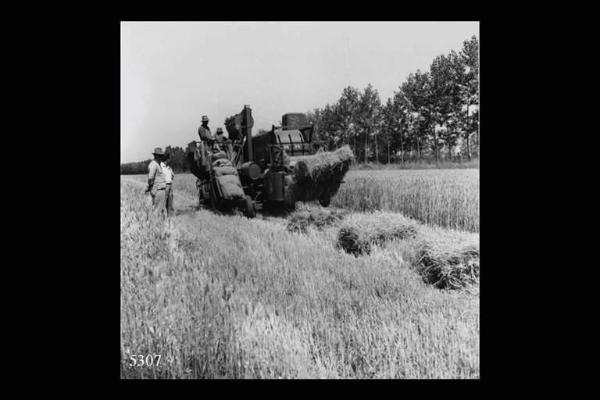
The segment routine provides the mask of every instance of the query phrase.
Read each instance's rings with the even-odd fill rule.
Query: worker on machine
[[[216,133],[214,140],[208,142],[212,144],[211,148],[212,150],[211,161],[215,161],[221,159],[229,159],[228,144],[228,140],[224,136],[223,128],[218,127]]]
[[[218,152],[227,152],[227,148],[228,140],[224,135],[224,133],[223,129],[219,127],[216,131],[216,135],[214,141],[213,148],[213,152],[217,153]]]
[[[213,136],[208,125],[209,121],[209,117],[203,114],[201,121],[201,125],[198,129],[198,133],[200,140],[199,147],[201,156],[205,158],[208,149],[211,147],[214,140]],[[199,202],[198,209],[202,201],[206,196],[202,188],[205,182],[197,178],[196,183],[199,195]]]
[[[220,126],[216,131],[215,141],[215,145],[220,147],[220,146],[224,144],[226,139],[223,135],[224,133],[222,128]]]
[[[203,116],[202,117],[202,124],[198,129],[198,134],[199,136],[202,141],[206,141],[213,140],[213,136],[208,126],[209,118],[205,115]]]

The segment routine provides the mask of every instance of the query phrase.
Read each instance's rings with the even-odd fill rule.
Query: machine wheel
[[[296,210],[296,203],[292,201],[287,201],[289,202],[284,203],[284,210],[287,212],[292,212]]]
[[[210,205],[213,210],[216,210],[217,208],[217,202],[216,195],[214,187],[215,186],[211,183],[209,187],[209,193],[210,201]]]
[[[255,205],[250,196],[246,195],[245,198],[245,213],[246,217],[251,218],[255,218],[256,214],[256,212]]]
[[[319,202],[323,207],[327,207],[330,205],[331,199],[330,195],[328,194],[322,195],[320,199],[319,197]]]

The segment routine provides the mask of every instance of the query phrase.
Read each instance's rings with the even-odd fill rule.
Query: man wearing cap
[[[213,140],[213,137],[209,127],[208,126],[209,118],[205,115],[203,116],[202,117],[202,124],[198,129],[198,133],[200,137],[201,140],[204,141]]]
[[[226,138],[222,135],[224,134],[223,129],[219,127],[216,131],[215,141],[215,145],[214,146],[216,151],[220,151],[224,150],[224,146]]]
[[[218,129],[217,127],[215,141],[218,143],[224,143],[226,138],[222,135],[224,135],[224,132],[222,128],[220,126]]]
[[[148,167],[149,172],[148,177],[148,186],[146,192],[151,194],[152,199],[153,209],[161,213],[166,213],[166,181],[160,163],[165,157],[165,153],[162,148],[156,147],[153,153],[154,158],[150,163]]]

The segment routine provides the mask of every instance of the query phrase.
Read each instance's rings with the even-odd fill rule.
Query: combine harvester
[[[270,131],[252,137],[252,130],[254,123],[251,108],[247,104],[240,113],[228,118],[225,123],[229,138],[226,144],[219,146],[224,150],[215,152],[210,143],[196,141],[189,143],[186,153],[186,158],[190,171],[200,180],[199,191],[200,201],[212,209],[221,210],[240,208],[249,219],[255,216],[257,210],[293,210],[297,201],[318,201],[324,208],[329,205],[332,197],[338,190],[353,158],[352,151],[346,146],[333,152],[318,151],[313,140],[314,127],[307,123],[306,114],[290,113],[283,115],[281,128],[273,126]]]

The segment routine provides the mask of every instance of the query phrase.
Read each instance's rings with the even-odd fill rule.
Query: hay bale
[[[336,178],[342,179],[347,171],[354,156],[351,148],[347,145],[333,152],[319,152],[313,155],[307,156],[300,156],[295,158],[294,175],[297,183],[302,183],[308,181],[315,183],[326,183],[331,181]]]
[[[218,167],[214,167],[215,176],[218,177],[226,175],[238,175],[237,170],[235,167],[228,165],[230,166],[225,165],[225,166]]]
[[[349,212],[349,211],[344,210],[308,209],[296,211],[291,214],[287,227],[287,231],[294,232],[306,233],[309,226],[313,226],[321,231],[324,227],[336,224],[344,218]]]
[[[236,175],[223,175],[216,178],[224,198],[230,200],[238,199],[242,199],[245,197],[244,193],[239,177]]]
[[[421,227],[419,235],[419,247],[416,265],[417,270],[422,276],[424,281],[441,289],[462,289],[478,283],[480,274],[479,255],[479,234],[425,227]]]
[[[204,143],[195,141],[189,143],[186,152],[186,160],[187,166],[192,174],[201,179],[206,179],[210,166],[208,163],[208,159],[205,155],[205,150]]]
[[[414,238],[417,234],[417,223],[413,220],[406,217],[400,214],[379,212],[363,214],[358,213],[348,216],[340,228],[337,241],[337,247],[353,255],[370,254],[373,245],[380,245],[386,242],[399,239],[401,240]]]
[[[310,156],[300,156],[294,158],[293,180],[288,189],[291,193],[295,201],[313,201],[325,197],[332,197],[338,190],[342,180],[347,172],[354,156],[349,146],[345,146],[333,152],[319,152]]]
[[[479,254],[479,234],[432,227],[420,224],[415,221],[400,214],[381,212],[376,212],[365,214],[359,213],[351,214],[345,218],[338,233],[336,246],[351,254],[357,256],[371,253],[373,245],[379,245],[392,240],[398,240],[411,239],[416,251],[416,259],[413,265],[425,282],[441,289],[462,289],[474,287],[479,281],[480,271]]]

